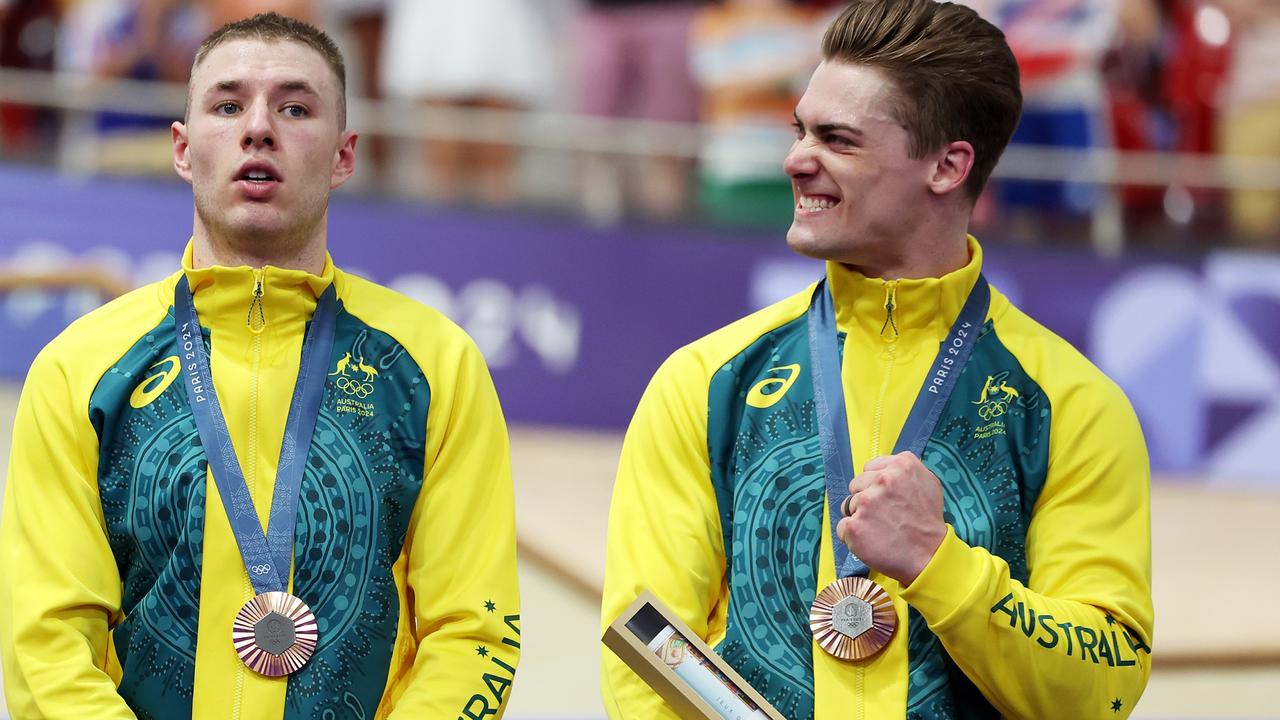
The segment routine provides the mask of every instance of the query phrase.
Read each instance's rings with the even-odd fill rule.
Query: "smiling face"
[[[939,158],[933,153],[917,159],[909,157],[909,135],[892,113],[896,90],[884,74],[875,68],[827,60],[818,67],[796,109],[796,140],[783,165],[792,182],[795,205],[793,223],[787,235],[788,246],[806,256],[864,267],[893,266],[907,252],[935,196],[933,185]]]
[[[236,39],[214,47],[192,73],[187,122],[173,124],[174,163],[178,174],[192,185],[196,211],[195,237],[247,257],[269,258],[324,243],[329,192],[348,180],[354,168],[356,135],[340,127],[338,79],[321,55],[301,42]]]

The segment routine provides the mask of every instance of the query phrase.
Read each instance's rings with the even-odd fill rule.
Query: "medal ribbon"
[[[286,592],[293,549],[299,493],[311,441],[325,388],[327,365],[331,354],[336,324],[336,291],[331,284],[320,297],[302,346],[300,367],[292,398],[283,438],[267,531],[263,532],[214,389],[209,361],[188,281],[184,275],[175,289],[175,329],[184,372],[184,384],[203,448],[210,465],[245,566],[256,593]]]
[[[812,379],[824,471],[833,552],[838,577],[869,576],[869,569],[836,535],[836,526],[843,516],[840,507],[853,477],[853,464],[841,375],[841,358],[833,299],[825,278],[816,287],[807,315]],[[910,451],[919,458],[939,420],[984,323],[990,302],[990,289],[984,277],[980,274],[941,347],[920,390],[897,441],[894,452]]]

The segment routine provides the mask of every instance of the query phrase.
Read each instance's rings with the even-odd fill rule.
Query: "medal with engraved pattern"
[[[836,580],[818,594],[811,606],[809,622],[811,631],[818,645],[829,654],[844,660],[864,660],[876,654],[889,643],[897,627],[897,617],[893,602],[887,592],[876,583],[864,577],[852,576]]]
[[[317,621],[309,607],[297,597],[283,592],[268,592],[256,596],[242,607],[233,622],[232,639],[236,652],[246,666],[264,676],[278,677],[290,674],[305,665],[315,651],[318,638]]]

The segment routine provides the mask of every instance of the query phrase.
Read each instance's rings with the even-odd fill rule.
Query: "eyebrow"
[[[279,89],[291,92],[300,92],[315,95],[319,94],[306,80],[293,80],[280,83],[277,87]]]
[[[817,133],[826,134],[835,131],[843,131],[859,137],[865,136],[863,131],[855,126],[843,123],[820,123],[813,128]],[[799,127],[804,128],[804,124],[800,119],[797,114],[793,113],[793,117],[795,122]]]
[[[235,92],[240,90],[242,86],[241,81],[229,80],[224,80],[216,83],[210,88],[208,92]]]
[[[318,91],[305,80],[288,80],[278,84],[275,89],[290,92],[299,92],[319,96]],[[223,80],[214,84],[207,93],[238,92],[242,90],[244,86],[240,80]]]

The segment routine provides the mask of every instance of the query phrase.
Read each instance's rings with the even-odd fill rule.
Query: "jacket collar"
[[[848,333],[869,333],[890,341],[903,335],[924,332],[942,341],[946,336],[980,274],[983,258],[982,248],[974,237],[968,236],[969,259],[967,264],[941,277],[914,279],[886,280],[868,277],[839,263],[826,262],[826,271],[836,309],[838,330]],[[893,308],[892,313],[887,309],[891,301]]]
[[[189,241],[184,251],[182,262],[182,272],[188,280],[202,324],[208,327],[217,325],[256,329],[255,324],[306,321],[314,311],[319,295],[334,282],[335,270],[331,257],[326,253],[324,266],[320,274],[268,265],[262,268],[214,266],[197,269],[193,267],[193,243]],[[254,319],[258,311],[253,302],[260,283],[261,287],[261,315]]]

